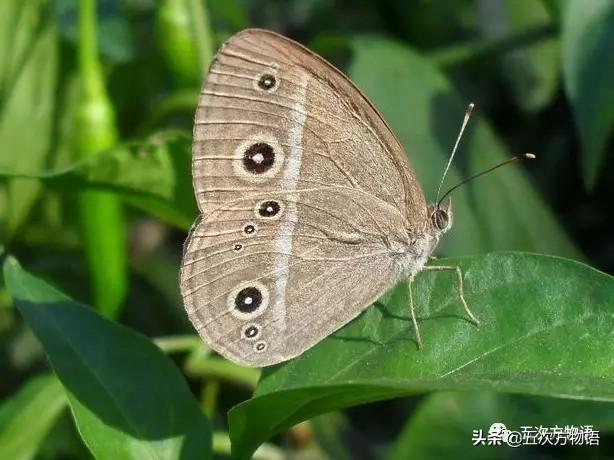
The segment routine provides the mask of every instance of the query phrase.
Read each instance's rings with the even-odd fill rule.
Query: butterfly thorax
[[[449,202],[444,209],[432,204],[427,207],[427,213],[428,219],[425,223],[424,227],[420,233],[416,234],[415,229],[409,228],[405,232],[408,236],[401,241],[397,241],[390,239],[387,245],[391,251],[399,279],[407,278],[421,270],[435,250],[438,244],[440,237],[449,230],[452,224],[452,214],[451,203]]]
[[[392,244],[392,250],[391,250],[396,272],[399,279],[403,279],[421,270],[434,250],[439,240],[431,234],[427,233],[411,239],[410,243],[402,247]]]

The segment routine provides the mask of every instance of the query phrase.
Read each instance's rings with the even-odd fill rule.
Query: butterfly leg
[[[470,310],[465,300],[464,296],[463,281],[462,272],[459,266],[426,266],[422,269],[433,271],[455,271],[457,275],[458,285],[458,295],[465,311],[472,321],[476,326],[480,324],[479,320],[477,318]]]
[[[418,349],[422,349],[423,347],[418,325],[415,315],[413,298],[412,291],[412,286],[414,278],[413,274],[408,277],[408,287],[409,299],[411,319],[414,327],[416,338]]]

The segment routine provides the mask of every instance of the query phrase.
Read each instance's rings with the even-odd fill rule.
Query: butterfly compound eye
[[[449,225],[449,218],[448,214],[445,210],[441,209],[437,209],[432,215],[431,217],[433,225],[437,230],[443,231],[447,229]]]

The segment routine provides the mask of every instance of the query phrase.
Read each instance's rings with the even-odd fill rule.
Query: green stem
[[[195,349],[201,348],[204,346],[202,340],[196,335],[178,335],[176,336],[160,337],[154,339],[154,343],[166,354],[189,352]]]
[[[193,32],[199,52],[198,52],[201,75],[208,66],[213,56],[214,46],[206,2],[199,0],[189,0],[189,9],[191,12],[194,19],[193,24]]]
[[[126,233],[122,206],[118,197],[106,192],[82,190],[78,198],[84,249],[92,281],[94,294],[94,303],[103,314],[110,317],[117,317],[124,299],[127,287],[126,251],[125,247]],[[115,111],[105,90],[102,66],[98,57],[96,0],[79,0],[79,30],[78,59],[82,90],[77,119],[77,150],[81,158],[87,158],[117,145],[118,137],[115,119]]]
[[[221,358],[215,358],[209,357],[195,356],[189,358],[185,364],[185,370],[186,374],[195,377],[207,378],[224,380],[232,383],[252,389],[255,388],[260,376],[260,371],[256,369],[241,367]]]
[[[218,381],[209,380],[204,383],[202,390],[201,397],[201,404],[205,413],[210,420],[214,419],[217,409],[217,403],[220,387],[220,382]]]
[[[96,10],[96,0],[80,0],[79,17],[79,45],[78,52],[80,73],[84,90],[88,97],[98,96],[104,92],[104,88],[101,77],[102,73],[100,63],[98,59],[97,33]]]
[[[496,39],[492,40],[478,40],[446,48],[429,53],[429,57],[433,60],[435,64],[444,67],[450,67],[459,65],[467,61],[478,59],[491,55],[504,53],[511,50],[531,45],[542,40],[554,37],[558,34],[557,26],[553,24],[549,24],[525,30]]]
[[[168,67],[171,71],[177,87],[195,87],[200,85],[204,70],[211,59],[213,51],[213,40],[206,7],[203,0],[159,0],[157,12],[157,34],[158,44]]]

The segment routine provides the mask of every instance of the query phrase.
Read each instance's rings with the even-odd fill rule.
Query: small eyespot
[[[235,243],[233,246],[233,251],[237,253],[241,252],[243,250],[244,246],[240,243]]]
[[[259,337],[261,333],[261,329],[260,325],[254,323],[250,323],[243,328],[242,333],[242,338],[249,340],[255,340]]]
[[[260,142],[253,144],[246,149],[243,156],[243,165],[246,170],[254,174],[260,174],[264,173],[272,168],[275,161],[275,153],[272,146],[263,142]]]
[[[258,353],[262,353],[265,352],[268,346],[266,342],[264,341],[258,341],[254,346],[254,351]]]
[[[263,90],[268,91],[274,88],[277,84],[277,80],[275,76],[267,73],[260,76],[260,77],[257,84],[259,88]]]
[[[257,281],[251,281],[242,283],[233,289],[228,296],[227,301],[227,305],[230,313],[237,318],[244,320],[249,320],[262,314],[268,306],[269,300],[269,292],[265,285]]]
[[[248,235],[249,236],[254,235],[257,231],[257,226],[254,224],[250,223],[246,225],[245,225],[243,229],[244,234]]]
[[[282,205],[280,202],[273,200],[267,200],[259,203],[256,208],[256,213],[258,217],[269,219],[276,219],[280,217],[282,210]]]

